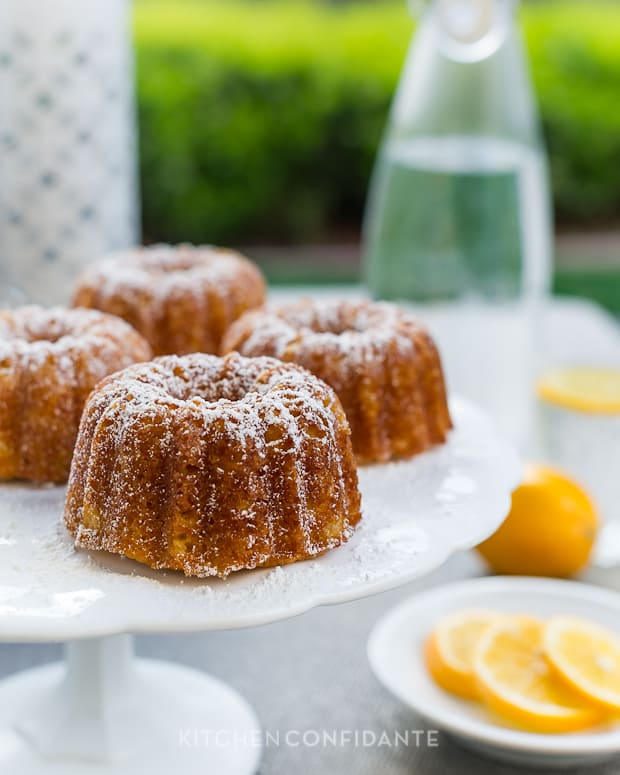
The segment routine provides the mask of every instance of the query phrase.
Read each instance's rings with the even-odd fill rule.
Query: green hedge
[[[402,1],[332,5],[295,0],[136,0],[135,14],[144,227],[148,239],[230,242],[324,239],[354,234],[359,226],[367,182],[385,118],[413,28]],[[556,208],[559,220],[586,224],[617,219],[620,213],[620,7],[610,3],[565,1],[528,4],[522,14],[550,152]]]

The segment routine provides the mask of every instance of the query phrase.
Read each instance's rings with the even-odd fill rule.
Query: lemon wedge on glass
[[[548,372],[540,378],[537,384],[538,397],[544,402],[575,411],[596,414],[620,414],[620,369],[608,368],[598,368],[577,367],[559,369]]]

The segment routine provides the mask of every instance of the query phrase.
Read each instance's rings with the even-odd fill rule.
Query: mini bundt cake
[[[246,258],[231,250],[182,244],[178,246],[160,245],[118,253],[88,266],[78,279],[73,298],[73,305],[98,309],[122,317],[144,336],[150,344],[155,355],[184,354],[194,352],[219,353],[222,335],[230,324],[244,312],[263,304],[265,300],[265,284],[259,269]]]
[[[335,393],[315,376],[297,366],[266,358],[246,359],[236,354],[221,358],[201,353],[184,356],[168,356],[129,368],[103,381],[90,397],[85,408],[72,465],[65,508],[65,522],[78,547],[121,554],[156,568],[180,570],[187,575],[224,577],[233,571],[287,563],[313,557],[347,540],[360,518],[360,497],[348,423]]]
[[[445,440],[451,425],[440,358],[434,342],[416,317],[392,304],[384,303],[303,300],[295,304],[245,313],[229,330],[223,340],[223,352],[237,351],[246,356],[270,356],[305,367],[331,386],[339,397],[351,426],[353,447],[359,461],[365,463],[411,456]]]
[[[25,306],[14,310],[0,311],[0,480],[25,479],[36,481],[63,482],[67,479],[83,406],[92,388],[104,377],[133,363],[149,359],[151,355],[147,342],[122,319],[93,310],[54,308],[48,309],[36,306]]]

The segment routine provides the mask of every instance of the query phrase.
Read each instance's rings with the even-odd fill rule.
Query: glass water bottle
[[[365,279],[374,297],[423,301],[456,299],[470,296],[488,299],[506,299],[546,289],[550,274],[551,232],[546,163],[526,60],[514,18],[514,0],[437,0],[427,3],[400,82],[374,175],[365,222]]]
[[[546,159],[525,55],[516,24],[514,0],[431,0],[423,4],[423,15],[402,75],[372,181],[365,222],[364,269],[367,287],[375,298],[415,302],[439,339],[451,389],[476,401],[488,409],[509,436],[526,450],[529,445],[537,339],[542,301],[550,283],[552,232]]]

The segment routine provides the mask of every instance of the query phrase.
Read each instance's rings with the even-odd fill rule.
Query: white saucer
[[[438,619],[451,611],[471,607],[528,613],[545,617],[555,614],[572,614],[585,617],[617,630],[620,626],[620,595],[594,586],[573,582],[534,578],[492,577],[466,581],[444,586],[416,596],[396,607],[375,626],[368,643],[368,654],[371,666],[380,681],[396,696],[436,728],[451,734],[464,745],[486,756],[530,767],[563,768],[587,765],[620,756],[620,725],[600,727],[592,731],[557,735],[528,733],[493,723],[482,706],[452,697],[436,685],[425,670],[422,654],[423,641]]]

